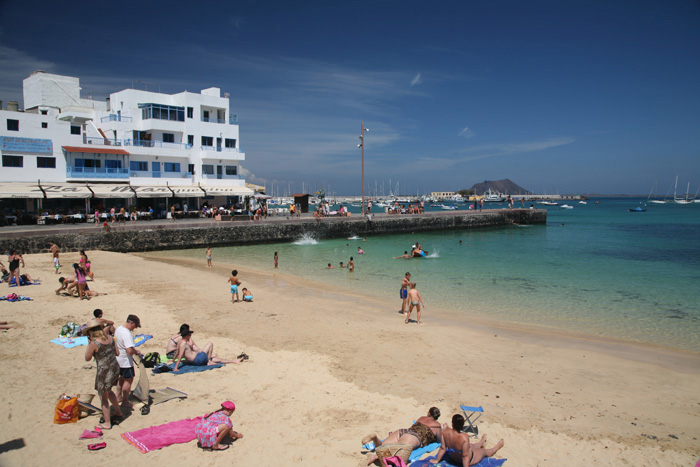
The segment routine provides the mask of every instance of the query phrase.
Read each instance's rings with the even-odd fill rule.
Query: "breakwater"
[[[523,209],[504,209],[502,210],[435,212],[418,215],[382,215],[324,218],[319,221],[312,217],[296,219],[276,218],[256,222],[248,221],[218,222],[214,221],[165,223],[142,221],[122,227],[113,228],[107,232],[91,226],[73,226],[62,229],[39,226],[31,226],[20,231],[6,232],[0,231],[0,251],[10,251],[14,249],[21,253],[47,253],[50,242],[57,244],[62,251],[97,250],[120,252],[139,252],[172,249],[200,248],[208,246],[231,246],[294,241],[304,235],[311,235],[317,238],[342,238],[352,235],[363,236],[454,229],[481,228],[517,224],[546,224],[547,210]]]

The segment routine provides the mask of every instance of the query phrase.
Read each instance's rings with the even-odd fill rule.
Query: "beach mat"
[[[51,340],[50,342],[60,345],[66,348],[70,348],[84,345],[88,345],[88,336],[82,336],[80,337],[60,337],[56,339]]]
[[[219,363],[220,364],[212,365],[197,366],[193,365],[182,365],[178,368],[178,372],[169,372],[169,374],[178,375],[189,373],[193,373],[211,370],[224,366],[223,364]],[[171,370],[175,368],[175,364],[168,365],[170,366]]]
[[[143,344],[147,341],[154,337],[153,336],[148,334],[138,334],[134,336],[134,347],[137,347]]]
[[[151,395],[152,405],[155,405],[166,402],[173,399],[183,399],[188,397],[187,394],[180,391],[175,390],[167,386],[165,389],[156,390],[152,390],[150,394]]]
[[[431,460],[435,459],[438,456],[432,456],[416,461],[411,462],[410,467],[430,467],[434,466],[441,467],[455,467],[455,464],[450,463],[446,460],[442,460],[438,463],[431,463]],[[505,463],[507,459],[498,459],[490,457],[485,457],[477,464],[471,467],[498,467]]]
[[[195,430],[196,425],[202,420],[202,417],[197,417],[193,419],[186,419],[168,423],[162,425],[154,426],[131,432],[126,432],[121,435],[123,439],[143,453],[147,453],[154,450],[158,450],[173,444],[177,444],[186,443],[196,439]]]

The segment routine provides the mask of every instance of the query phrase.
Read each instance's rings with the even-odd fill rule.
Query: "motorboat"
[[[560,206],[560,209],[573,209],[573,206],[567,205],[569,204],[565,204]]]
[[[452,205],[447,206],[445,205],[441,205],[441,209],[444,210],[457,210],[458,208],[456,206]]]
[[[502,202],[506,200],[506,196],[500,193],[493,191],[489,188],[484,194],[482,199],[486,202]]]

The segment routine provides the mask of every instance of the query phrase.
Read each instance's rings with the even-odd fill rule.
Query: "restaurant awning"
[[[169,198],[173,196],[173,192],[166,186],[133,186],[131,187],[135,192],[137,198]]]
[[[94,194],[95,198],[133,198],[135,195],[133,191],[129,185],[112,185],[106,184],[104,185],[100,184],[92,185],[92,184],[88,186]]]
[[[91,147],[62,146],[63,149],[68,152],[87,153],[106,154],[110,154],[131,155],[126,150],[122,149],[113,148]]]
[[[243,186],[201,186],[205,191],[207,196],[250,196],[255,193],[251,190]]]
[[[44,194],[37,183],[4,183],[0,185],[0,198],[12,198],[35,199],[44,198]]]
[[[46,197],[51,199],[64,198],[92,198],[93,194],[86,185],[62,184],[42,184],[41,187],[46,192]]]
[[[205,192],[197,186],[169,186],[168,188],[174,192],[174,196],[178,198],[201,197],[205,197]]]

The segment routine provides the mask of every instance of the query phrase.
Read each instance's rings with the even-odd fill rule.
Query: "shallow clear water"
[[[379,236],[362,239],[324,239],[302,238],[293,243],[221,248],[214,248],[214,261],[272,270],[274,252],[279,251],[280,272],[295,274],[336,286],[394,297],[399,310],[398,288],[404,273],[409,270],[427,306],[423,319],[429,318],[431,308],[445,308],[455,312],[514,322],[559,328],[589,334],[629,339],[700,352],[700,205],[648,205],[643,213],[628,212],[646,200],[600,199],[600,205],[590,200],[587,205],[570,202],[574,209],[549,208],[547,226],[526,226]],[[427,259],[393,259],[417,241],[430,253]],[[204,250],[182,250],[156,253],[166,256],[204,257]],[[353,256],[357,268],[353,274],[338,267],[340,261],[346,262]],[[329,261],[335,267],[331,270],[324,269]],[[357,254],[358,245],[366,254]]]

